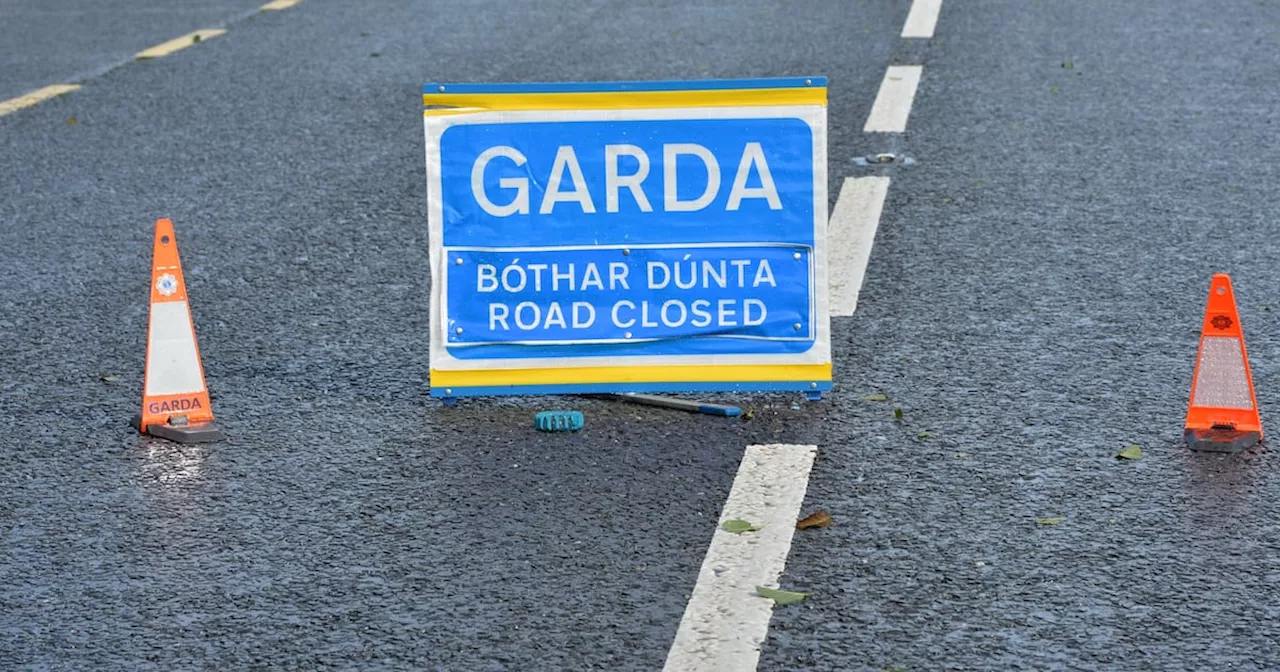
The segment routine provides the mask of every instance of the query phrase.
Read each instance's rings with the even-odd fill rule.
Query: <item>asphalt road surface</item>
[[[1179,439],[1210,274],[1232,273],[1264,424],[1280,415],[1280,88],[1280,2],[945,0],[933,39],[901,39],[910,2],[649,1],[352,3],[306,0],[286,10],[259,13],[247,2],[0,2],[0,100],[62,82],[83,88],[0,117],[0,669],[241,669],[656,670],[665,663],[746,445],[816,444],[803,511],[829,510],[835,525],[796,533],[780,584],[813,596],[773,612],[759,670],[1127,669],[1280,669],[1280,473],[1266,448],[1234,456],[1191,454]],[[834,319],[836,391],[816,404],[785,395],[719,396],[755,410],[748,421],[576,399],[474,400],[448,409],[427,398],[428,272],[420,88],[423,81],[539,81],[828,75],[832,204],[843,177],[888,176],[892,179],[855,315]],[[145,348],[151,227],[158,216],[175,220],[214,408],[231,441],[192,448],[140,437],[125,424],[138,406]],[[906,133],[862,132],[887,65],[923,65]],[[587,428],[575,434],[538,434],[531,413],[570,404],[587,412]],[[134,52],[200,28],[228,33],[154,61],[131,61]],[[855,159],[882,150],[912,157],[915,163],[865,167]],[[1131,442],[1146,452],[1136,463],[1113,458]]]

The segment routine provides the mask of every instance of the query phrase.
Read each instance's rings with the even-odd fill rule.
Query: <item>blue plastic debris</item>
[[[577,431],[583,427],[585,421],[584,414],[579,411],[544,411],[536,414],[534,426],[539,430],[548,432],[557,431]]]

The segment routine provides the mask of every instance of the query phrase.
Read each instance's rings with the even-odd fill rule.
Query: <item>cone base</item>
[[[1237,453],[1252,447],[1262,438],[1260,432],[1245,432],[1227,429],[1193,429],[1187,428],[1184,433],[1184,439],[1192,450],[1204,452]]]
[[[185,444],[218,442],[229,438],[211,422],[184,426],[160,425],[149,425],[143,429],[141,425],[141,417],[136,415],[132,417],[130,423],[139,433]]]

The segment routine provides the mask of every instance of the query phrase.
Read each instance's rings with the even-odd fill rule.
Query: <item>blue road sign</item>
[[[827,334],[825,222],[826,218],[825,81],[803,80],[653,84],[494,86],[425,86],[428,185],[432,273],[432,393],[438,396],[559,391],[643,391],[685,389],[827,389],[830,379],[830,348]]]

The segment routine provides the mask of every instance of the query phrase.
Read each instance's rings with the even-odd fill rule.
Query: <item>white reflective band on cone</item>
[[[199,359],[187,301],[155,302],[151,307],[145,395],[154,396],[201,392],[204,388]]]
[[[1202,348],[1194,390],[1193,406],[1250,410],[1253,408],[1240,339],[1233,337],[1206,336],[1203,340]]]

